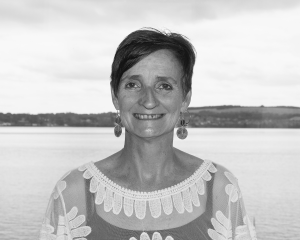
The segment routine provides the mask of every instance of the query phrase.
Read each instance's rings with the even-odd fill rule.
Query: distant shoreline
[[[290,106],[266,107],[262,106],[258,107],[250,107],[226,105],[222,106],[194,107],[189,108],[190,116],[190,120],[189,127],[196,128],[300,128],[300,108]],[[114,123],[115,113],[111,112],[106,113],[92,114],[61,113],[31,114],[22,114],[0,113],[0,127],[113,127]],[[188,114],[186,114],[186,118],[188,118]]]
[[[22,125],[15,126],[17,125],[9,126],[4,126],[0,125],[0,128],[112,128],[115,126],[20,126]],[[237,126],[237,127],[232,126],[232,127],[213,126],[209,127],[210,126],[201,127],[197,127],[187,126],[187,128],[229,128],[227,129],[234,128],[238,129],[243,128],[251,129],[255,128],[266,129],[271,129],[275,128],[280,129],[291,129],[300,128],[300,127],[241,127]],[[176,126],[176,128],[178,127],[180,126]]]

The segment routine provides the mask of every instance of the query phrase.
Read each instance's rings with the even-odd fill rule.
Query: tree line
[[[228,106],[219,106],[217,107],[210,107],[190,108],[190,117],[189,127],[202,128],[300,128],[300,108],[291,107],[269,108],[265,111],[260,107],[248,109],[246,107]],[[92,114],[60,113],[34,114],[22,114],[0,113],[0,126],[50,126],[73,127],[113,127],[114,125],[115,113],[111,112],[106,113]],[[282,112],[282,109],[288,109],[289,111]]]
[[[0,113],[0,125],[5,126],[61,126],[84,127],[110,127],[114,125],[113,123],[115,114],[111,112],[106,113],[94,114],[87,114],[65,113],[59,113],[53,114],[55,113],[39,114],[22,114]]]

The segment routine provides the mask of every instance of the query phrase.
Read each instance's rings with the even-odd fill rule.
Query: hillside
[[[300,108],[296,107],[287,107],[283,106],[273,107],[254,107],[232,106],[213,106],[211,107],[202,107],[190,108],[189,110],[192,116],[190,125],[193,127],[220,127],[251,128],[300,128]]]
[[[273,114],[300,114],[300,107],[287,107],[283,106],[273,107],[265,107],[263,106],[259,107],[255,107],[235,106],[228,105],[230,106],[228,106],[224,105],[226,106],[221,106],[201,107],[193,107],[189,108],[190,113],[195,113],[207,110],[213,112],[218,112],[222,113],[229,112],[247,112],[251,113],[252,112],[256,112],[264,114],[270,113]]]
[[[189,127],[204,128],[300,128],[300,107],[287,107],[283,106],[275,107],[254,107],[232,106],[212,106],[210,107],[196,107],[188,108],[191,116]],[[70,126],[75,127],[113,127],[115,113],[109,112],[108,113],[92,114],[61,113],[35,114],[22,114],[0,113],[0,126],[59,126],[66,127]]]

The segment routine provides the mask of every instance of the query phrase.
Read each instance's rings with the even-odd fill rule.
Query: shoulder
[[[233,173],[225,167],[217,163],[213,162],[212,163],[215,167],[217,170],[216,172],[214,182],[215,180],[215,184],[221,185],[232,184],[237,184],[237,179]]]
[[[234,174],[229,170],[223,166],[219,164],[213,163],[215,167],[217,170],[214,176],[213,189],[213,194],[216,198],[219,196],[224,196],[224,194],[231,199],[232,202],[235,202],[237,199],[241,197],[241,192],[239,187],[238,180]]]
[[[66,182],[66,188],[70,190],[76,188],[74,189],[78,189],[81,186],[83,186],[84,182],[83,174],[85,169],[87,169],[84,167],[88,164],[83,164],[85,165],[76,168],[66,173],[60,180]]]
[[[94,162],[94,164],[96,167],[98,169],[106,176],[111,179],[114,179],[114,174],[117,174],[118,172],[117,170],[119,169],[124,170],[124,166],[123,165],[124,161],[120,161],[121,150],[101,160]]]
[[[60,198],[64,203],[67,211],[69,211],[73,206],[78,205],[79,200],[80,201],[84,201],[85,191],[85,179],[83,176],[84,170],[83,172],[83,167],[79,167],[65,173],[59,180],[57,183],[53,192],[53,195],[54,199]]]
[[[201,166],[204,162],[204,160],[180,150],[175,148],[174,151],[175,149],[176,162],[179,167],[183,170],[185,170],[191,174],[192,173]]]

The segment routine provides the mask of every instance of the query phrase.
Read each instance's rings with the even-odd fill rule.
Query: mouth
[[[165,115],[163,114],[142,114],[134,113],[133,115],[136,119],[141,120],[156,120],[161,118]]]

